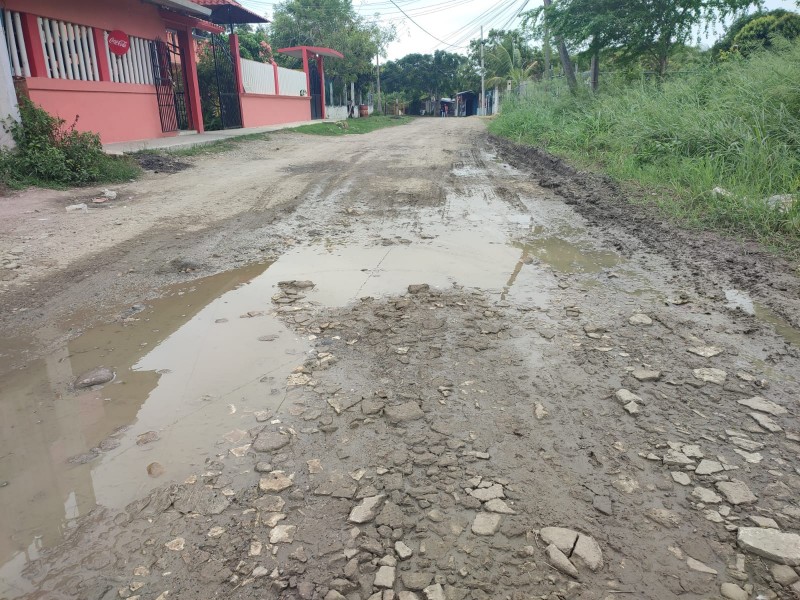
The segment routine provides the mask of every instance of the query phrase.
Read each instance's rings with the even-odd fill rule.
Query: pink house
[[[308,91],[318,82],[324,82],[322,55],[342,56],[324,48],[309,60],[303,51],[305,74],[267,64],[242,64],[235,34],[222,44],[223,25],[211,21],[249,13],[233,0],[0,0],[0,17],[10,56],[10,65],[19,94],[27,94],[33,102],[71,123],[77,117],[77,129],[98,132],[103,143],[151,139],[177,135],[182,131],[204,131],[202,99],[210,97],[198,80],[198,44],[210,44],[218,66],[215,106],[221,107],[223,127],[246,127],[307,120],[324,117],[324,102]]]

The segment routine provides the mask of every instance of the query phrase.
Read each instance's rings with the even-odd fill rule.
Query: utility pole
[[[480,104],[479,115],[485,116],[485,78],[484,55],[484,48],[485,44],[483,34],[483,26],[481,26],[480,34],[481,36],[480,45],[481,43],[480,51],[481,49],[481,87]]]
[[[377,95],[378,105],[380,108],[380,112],[382,112],[381,95],[380,73],[379,54],[376,55],[377,75]]]

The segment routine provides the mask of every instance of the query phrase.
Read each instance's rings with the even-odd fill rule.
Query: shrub
[[[540,146],[583,165],[600,169],[621,181],[627,181],[657,192],[660,204],[669,213],[700,225],[777,240],[776,233],[800,250],[800,200],[788,212],[775,209],[765,200],[773,196],[800,195],[800,45],[790,46],[784,41],[780,52],[759,51],[747,59],[728,62],[659,84],[646,82],[608,87],[597,95],[556,93],[538,84],[530,95],[504,102],[501,115],[491,125],[495,133]],[[719,186],[731,192],[729,196],[717,196],[710,191]]]
[[[91,183],[121,181],[138,175],[138,168],[130,159],[114,157],[104,154],[98,134],[76,130],[77,119],[67,127],[66,121],[51,115],[28,99],[22,99],[19,106],[21,122],[12,121],[6,126],[17,145],[16,150],[0,152],[0,180],[11,187],[22,187],[33,184],[46,185],[82,185]]]

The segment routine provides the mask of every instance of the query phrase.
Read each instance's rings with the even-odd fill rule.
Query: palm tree
[[[531,79],[539,65],[538,61],[532,61],[524,66],[520,50],[514,44],[513,40],[508,40],[497,44],[488,50],[486,57],[487,72],[491,75],[486,82],[487,87],[504,87],[510,82],[513,87],[518,89],[524,82]]]

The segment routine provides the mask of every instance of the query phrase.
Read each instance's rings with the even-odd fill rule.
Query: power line
[[[389,1],[401,12],[414,24],[421,30],[428,35],[442,44],[448,47],[455,48],[453,47],[463,49],[468,47],[461,46],[457,46],[454,44],[449,44],[440,39],[432,34],[420,25],[402,9],[396,4],[394,0]]]

